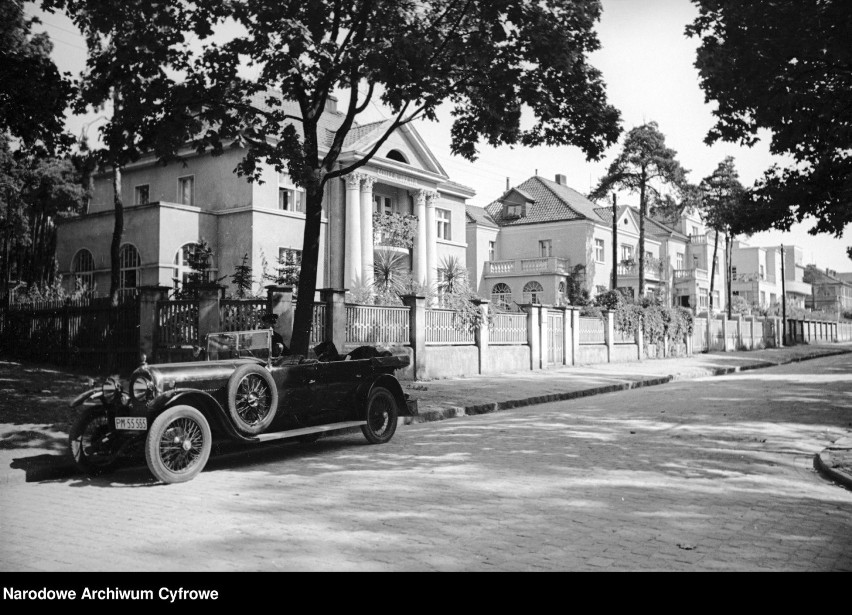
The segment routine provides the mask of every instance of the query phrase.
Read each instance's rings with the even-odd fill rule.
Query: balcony
[[[694,282],[707,282],[709,279],[709,275],[707,269],[694,268],[689,269],[675,269],[673,275],[675,285],[676,284]]]
[[[501,276],[512,276],[546,274],[555,274],[568,275],[572,272],[569,259],[554,257],[540,257],[542,258],[521,259],[494,261],[486,261],[484,275],[488,277]]]
[[[804,295],[812,295],[812,285],[810,284],[793,280],[784,280],[784,290],[787,294]]]
[[[776,280],[774,275],[763,274],[751,272],[743,272],[733,276],[732,282],[764,282],[768,284],[775,284]]]
[[[392,214],[374,213],[373,218],[374,246],[378,248],[394,248],[407,252],[413,245],[417,234],[418,220],[416,216],[396,213]]]
[[[644,272],[646,280],[662,280],[665,276],[666,267],[664,262],[657,258],[645,258]],[[619,278],[638,278],[639,274],[639,266],[638,262],[630,260],[620,262],[617,268],[617,274]]]
[[[706,235],[698,235],[689,235],[688,238],[689,243],[693,245],[707,245],[707,239]]]

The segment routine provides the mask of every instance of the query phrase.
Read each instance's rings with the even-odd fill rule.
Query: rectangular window
[[[143,185],[139,185],[134,188],[134,205],[144,205],[149,203],[149,185],[145,184]]]
[[[621,246],[621,259],[624,261],[628,260],[632,260],[633,256],[633,248],[631,245],[623,244]]]
[[[188,176],[184,177],[178,178],[178,203],[186,205],[194,205],[194,176]]]
[[[496,257],[496,242],[494,241],[489,241],[488,255],[489,259],[487,260],[492,261],[496,260],[495,255]]]
[[[708,306],[708,295],[706,290],[701,290],[699,296],[699,307],[701,308],[705,308],[705,310]]]
[[[380,213],[388,215],[394,213],[394,200],[390,197],[379,195],[374,195],[374,211]]]
[[[697,237],[699,235],[699,231],[698,227],[693,225],[691,228],[692,229],[691,232],[692,235]]]
[[[759,268],[759,276],[761,280],[763,280],[765,276],[765,270],[764,265],[760,265]]]
[[[298,286],[299,277],[302,257],[302,251],[297,249],[287,248],[279,248],[279,258],[277,266],[277,275],[278,283],[293,286]]]
[[[437,235],[438,239],[451,240],[451,211],[437,208],[435,210],[437,226]]]
[[[677,253],[676,256],[676,269],[684,269],[684,253]]]
[[[653,253],[651,252],[646,252],[645,255],[645,260],[648,261],[654,258]]]
[[[766,305],[766,295],[765,291],[760,291],[760,303],[761,307],[765,307]]]
[[[279,187],[279,209],[286,211],[290,211],[304,213],[305,209],[304,195],[302,191],[290,188]]]
[[[733,266],[731,268],[731,279],[732,281],[737,279],[737,267]]]
[[[595,260],[602,263],[605,262],[605,245],[603,239],[595,239]]]
[[[714,290],[713,295],[713,301],[714,307],[719,308],[720,306],[720,291],[716,290]]]
[[[552,256],[552,240],[539,240],[539,247],[540,257],[548,257]]]

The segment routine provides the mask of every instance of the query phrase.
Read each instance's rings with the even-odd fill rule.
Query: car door
[[[371,366],[369,358],[360,360],[335,361],[320,364],[320,375],[322,382],[322,391],[320,403],[324,412],[333,413],[339,416],[341,420],[352,420],[357,418],[356,392],[362,385],[370,380]]]
[[[273,376],[279,389],[279,413],[290,418],[297,418],[316,411],[320,387],[318,365],[316,361],[309,362],[297,363],[273,368]]]

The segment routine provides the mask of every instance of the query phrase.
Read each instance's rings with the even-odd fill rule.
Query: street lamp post
[[[782,243],[780,248],[781,258],[782,305],[782,345],[787,347],[787,330],[786,307],[786,287],[785,264],[785,253],[783,244]]]

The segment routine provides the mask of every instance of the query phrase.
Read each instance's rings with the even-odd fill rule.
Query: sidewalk
[[[417,416],[405,419],[404,424],[428,422],[666,383],[673,381],[719,375],[852,352],[852,344],[825,344],[740,352],[699,354],[690,357],[551,369],[539,371],[419,382],[403,382],[403,389],[418,401]],[[88,386],[89,377],[100,381],[99,376],[78,371],[61,370],[45,366],[0,360],[0,483],[34,481],[71,476],[77,472],[66,452],[67,433],[74,415],[67,403]],[[852,438],[834,444],[816,457],[814,466],[831,479],[852,488]]]

